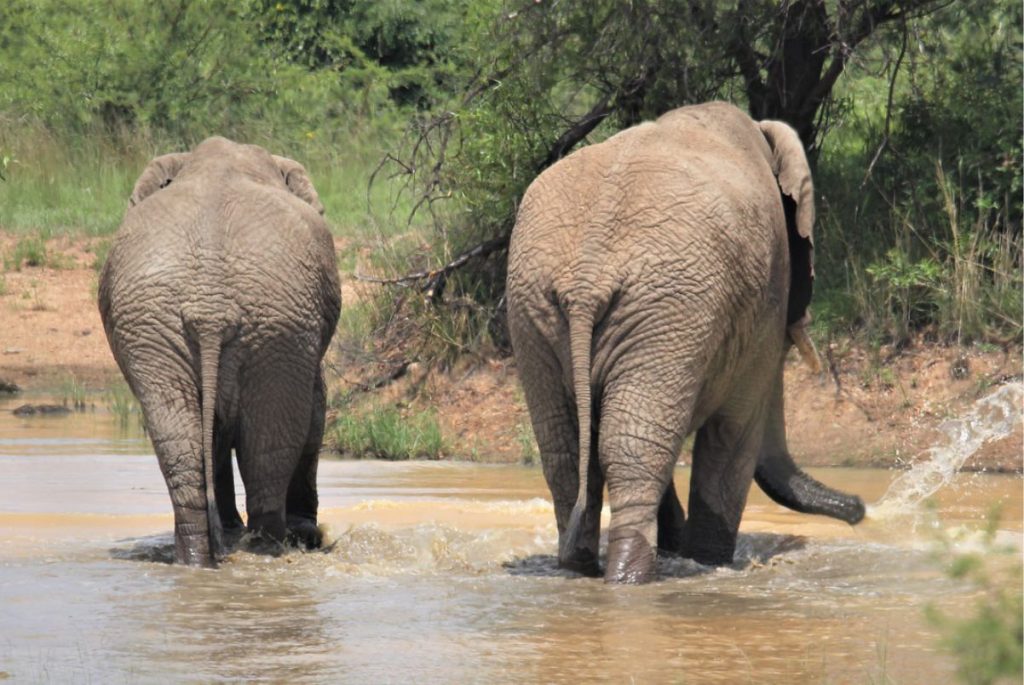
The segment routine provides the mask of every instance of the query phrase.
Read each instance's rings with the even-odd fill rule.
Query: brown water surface
[[[554,559],[557,538],[548,493],[539,468],[442,463],[320,462],[321,518],[331,545],[326,551],[269,557],[236,551],[216,572],[166,564],[172,545],[170,504],[155,459],[144,435],[101,410],[65,417],[16,418],[9,412],[19,401],[0,401],[0,672],[17,682],[204,682],[217,681],[398,683],[427,682],[941,683],[952,680],[954,664],[939,648],[937,634],[923,617],[926,604],[961,613],[974,601],[966,586],[945,577],[933,553],[939,531],[980,529],[993,503],[1003,503],[1002,540],[1021,545],[1021,480],[1017,477],[960,475],[937,492],[935,512],[917,505],[855,526],[784,510],[753,488],[734,566],[712,570],[679,558],[659,561],[661,581],[642,587],[616,587],[558,572]],[[817,477],[876,503],[896,474],[884,471],[833,469],[815,472]],[[677,487],[685,493],[688,470],[678,470]]]

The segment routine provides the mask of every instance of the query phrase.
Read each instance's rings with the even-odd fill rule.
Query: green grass
[[[404,460],[416,458],[435,459],[442,457],[446,449],[446,442],[434,410],[403,412],[393,405],[375,404],[367,409],[343,412],[331,428],[329,439],[337,450],[346,456],[358,458],[376,458],[392,460]]]
[[[103,239],[91,245],[90,250],[94,257],[92,267],[97,273],[101,272],[108,256],[112,243],[112,239]]]
[[[48,258],[44,237],[37,233],[23,235],[19,238],[12,251],[4,256],[3,261],[4,270],[21,270],[24,266],[31,267],[47,266]]]
[[[539,449],[537,445],[529,418],[527,418],[517,423],[515,437],[520,447],[520,457],[523,464],[528,466],[537,464],[539,461]]]
[[[102,131],[57,135],[39,124],[17,123],[0,118],[0,152],[9,157],[0,186],[0,230],[16,234],[41,235],[43,239],[60,235],[105,236],[115,232],[122,219],[132,187],[146,165],[154,156],[191,147],[188,142],[163,140],[141,129],[114,134]],[[397,240],[414,244],[419,237],[405,222],[412,209],[412,198],[384,171],[368,192],[369,179],[385,154],[393,149],[402,133],[400,121],[385,119],[377,124],[354,124],[351,129],[286,136],[255,128],[250,135],[237,135],[238,140],[261,145],[274,154],[290,157],[305,165],[325,207],[328,222],[335,234],[353,238],[358,246],[377,248]]]
[[[64,234],[104,235],[113,232],[119,224],[131,189],[152,146],[139,135],[129,140],[111,140],[108,136],[92,135],[59,138],[40,126],[23,125],[15,127],[0,126],[0,148],[12,156],[5,173],[6,180],[0,183],[0,229],[16,234],[41,233],[44,238]]]
[[[63,405],[76,411],[84,411],[87,405],[86,400],[86,388],[72,373],[62,379],[60,387],[60,392]]]
[[[140,406],[125,382],[121,381],[114,383],[106,392],[106,403],[108,408],[117,419],[120,427],[125,430],[134,423],[140,428],[144,428],[144,421]]]

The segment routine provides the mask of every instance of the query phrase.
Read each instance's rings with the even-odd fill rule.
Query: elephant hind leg
[[[685,514],[675,488],[674,483],[671,479],[659,506],[657,517],[658,530],[657,541],[658,550],[672,555],[680,555],[683,551],[685,520]]]
[[[659,400],[667,392],[653,383],[628,383],[629,392],[618,393],[613,390],[606,398],[602,411],[603,417],[599,449],[601,464],[608,482],[611,517],[608,538],[608,559],[605,574],[605,582],[643,583],[653,579],[656,571],[656,550],[661,544],[677,550],[680,546],[679,531],[685,516],[675,494],[672,477],[691,409],[687,403],[669,405]],[[650,391],[638,395],[637,388],[644,388]]]
[[[218,416],[214,437],[214,468],[215,490],[217,506],[226,540],[229,546],[235,544],[244,531],[245,527],[236,505],[236,497],[232,462],[233,432],[220,421]]]
[[[297,466],[289,484],[286,503],[286,522],[288,539],[307,549],[318,549],[322,544],[322,534],[317,525],[318,496],[316,482],[319,453],[322,444],[325,425],[326,395],[322,374],[318,373],[314,388],[312,412],[309,431]]]
[[[689,519],[686,523],[683,541],[683,555],[703,564],[720,565],[732,563],[742,514],[753,477],[762,440],[764,407],[755,408],[752,414],[741,418],[720,414],[711,417],[698,431],[695,443],[689,500]]]
[[[183,394],[179,388],[187,388],[191,385],[182,378],[182,383],[166,383],[155,389],[150,383],[140,398],[148,431],[173,505],[175,540],[175,562],[186,565],[215,566],[214,550],[211,549],[209,513],[207,507],[202,452],[201,421],[196,397],[189,393]]]
[[[287,499],[290,486],[307,443],[311,417],[311,389],[314,384],[314,368],[304,374],[300,368],[279,367],[265,368],[254,364],[247,380],[240,385],[239,432],[236,448],[239,468],[245,488],[249,531],[275,545],[285,541],[287,532]]]
[[[562,382],[565,375],[555,353],[537,334],[526,339],[518,338],[517,365],[539,450],[544,474],[552,496],[559,535],[559,550],[565,536],[570,517],[579,493],[579,437],[576,405]],[[559,567],[590,576],[600,576],[598,557],[601,511],[604,482],[596,454],[597,421],[592,421],[591,455],[588,474],[587,507],[581,522],[580,545],[567,556],[559,556]]]

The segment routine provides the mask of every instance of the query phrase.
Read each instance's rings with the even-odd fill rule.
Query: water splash
[[[886,492],[877,503],[869,507],[869,516],[878,519],[894,518],[912,512],[925,500],[951,481],[962,465],[988,441],[1008,436],[1022,420],[1022,404],[1024,400],[1024,383],[1014,382],[1003,386],[976,402],[972,410],[962,417],[944,422],[938,427],[947,440],[928,449],[925,456],[893,481]]]

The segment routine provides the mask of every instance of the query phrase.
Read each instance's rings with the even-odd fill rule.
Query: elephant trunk
[[[784,411],[783,378],[781,365],[772,389],[762,450],[755,472],[755,479],[760,488],[774,501],[786,507],[802,513],[821,514],[855,524],[865,517],[865,508],[861,498],[832,489],[806,474],[795,464],[788,449],[785,431]]]
[[[573,560],[588,552],[580,549],[583,516],[587,508],[588,478],[590,454],[592,406],[591,395],[591,352],[593,328],[593,315],[585,308],[581,307],[569,311],[570,351],[574,391],[576,399],[579,434],[579,488],[576,502],[571,512],[559,549],[559,559],[562,564],[572,565]]]
[[[821,514],[842,520],[852,525],[860,522],[865,517],[865,507],[860,497],[835,490],[819,482],[802,471],[793,461],[787,451],[767,456],[762,456],[755,472],[755,479],[761,489],[774,501],[786,507],[802,513]]]
[[[202,466],[204,474],[209,561],[209,566],[216,567],[218,558],[223,548],[223,537],[222,526],[216,501],[214,481],[214,452],[213,439],[221,343],[220,336],[200,335],[199,340],[201,386],[202,456]]]

